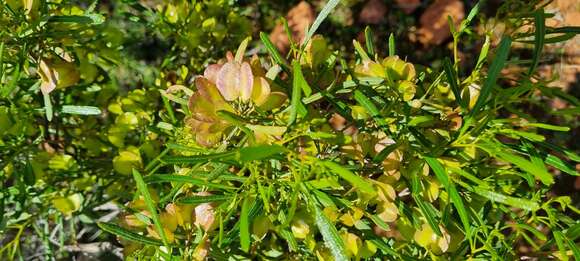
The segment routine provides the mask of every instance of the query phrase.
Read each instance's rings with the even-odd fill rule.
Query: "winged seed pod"
[[[189,98],[189,109],[192,115],[185,120],[187,124],[196,135],[196,141],[203,146],[210,147],[219,142],[226,130],[233,125],[218,115],[218,111],[224,111],[239,115],[246,115],[253,112],[257,108],[264,111],[272,110],[278,108],[286,101],[287,97],[285,93],[272,90],[270,80],[266,78],[257,57],[249,61],[237,61],[231,58],[232,54],[228,54],[228,61],[223,64],[211,64],[205,70],[203,75],[195,79],[196,92]]]
[[[397,89],[404,101],[409,101],[413,99],[416,91],[416,87],[415,83],[416,73],[413,63],[408,63],[402,60],[397,56],[388,56],[379,63],[374,61],[368,60],[362,61],[362,63],[355,66],[354,72],[356,77],[376,77],[385,79],[389,85]]]
[[[80,75],[75,64],[72,62],[66,61],[59,58],[54,59],[40,59],[37,73],[38,73],[41,79],[41,86],[40,86],[42,93],[46,95],[50,93],[56,89],[65,88],[73,85],[77,83],[80,79]]]

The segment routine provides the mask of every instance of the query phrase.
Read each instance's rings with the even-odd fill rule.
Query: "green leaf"
[[[293,68],[293,80],[292,93],[291,102],[290,115],[289,119],[288,124],[289,125],[293,124],[296,120],[299,111],[299,107],[304,105],[301,102],[301,94],[303,89],[307,93],[308,88],[312,93],[310,88],[304,79],[302,72],[300,63],[296,60],[292,62]]]
[[[250,223],[249,218],[250,200],[246,196],[243,201],[241,210],[240,219],[240,239],[241,249],[245,252],[247,253],[249,251],[251,242],[250,239]]]
[[[569,248],[571,249],[575,260],[580,260],[580,250],[576,243],[568,238],[564,238],[568,244]]]
[[[498,158],[502,160],[513,164],[522,170],[534,175],[536,179],[540,180],[543,184],[547,185],[551,185],[554,181],[553,177],[545,168],[539,168],[533,163],[524,158],[514,154],[510,153],[508,148],[502,147],[498,147],[494,144],[477,144],[477,147]]]
[[[564,242],[565,238],[562,232],[557,230],[554,230],[553,232],[554,238],[558,247],[559,251],[563,261],[568,261],[569,259],[567,255],[565,245],[564,247]]]
[[[4,222],[5,214],[6,216],[5,210],[6,212],[5,203],[5,196],[4,196],[0,197],[0,228],[3,232],[7,224]],[[2,193],[4,195],[4,189],[3,189],[1,190],[0,190]]]
[[[547,154],[549,155],[544,159],[545,163],[550,165],[556,168],[561,171],[574,176],[580,176],[580,174],[576,171],[574,167],[565,162],[561,159],[551,154]]]
[[[283,68],[289,72],[289,68],[288,64],[270,40],[268,35],[263,32],[260,32],[260,38],[266,49],[275,62]]]
[[[316,18],[314,22],[308,31],[303,41],[304,45],[302,46],[306,46],[321,24],[332,11],[338,4],[341,0],[331,0],[327,2],[327,3],[323,8]]]
[[[207,149],[201,148],[189,147],[184,145],[173,143],[167,143],[166,146],[168,148],[174,150],[192,152],[199,153],[207,151]]]
[[[487,189],[479,187],[474,187],[473,189],[475,193],[492,201],[508,205],[514,207],[530,211],[536,211],[540,207],[538,203],[527,199],[518,198],[509,196],[499,193],[487,190]]]
[[[139,192],[143,197],[151,216],[158,233],[166,246],[168,242],[167,238],[163,229],[163,227],[159,218],[156,205],[153,201],[150,194],[146,184],[143,179],[141,175],[137,170],[133,169],[132,172],[134,178]]]
[[[540,59],[544,44],[545,34],[545,23],[544,10],[541,8],[534,12],[535,27],[534,48],[533,59],[532,66],[529,68],[528,75],[532,75],[539,63],[539,59]]]
[[[538,168],[531,162],[527,160],[522,157],[512,154],[502,150],[496,150],[495,153],[497,157],[503,160],[511,163],[515,165],[519,168],[533,175],[545,185],[550,185],[555,181],[552,175],[544,169]]]
[[[365,51],[362,47],[358,41],[354,40],[353,39],[353,44],[357,53],[358,53],[360,57],[363,61],[367,61],[371,60],[367,53]]]
[[[245,51],[251,39],[251,37],[248,37],[244,39],[239,46],[236,52],[234,60],[240,63],[241,63],[245,54]]]
[[[287,241],[289,248],[290,251],[293,252],[298,250],[298,243],[291,232],[289,230],[285,229],[280,229],[280,231],[279,233],[281,237]]]
[[[567,33],[552,37],[546,38],[544,40],[544,44],[551,44],[568,41],[576,36],[576,34],[571,32],[572,33]],[[534,41],[528,40],[518,40],[518,42],[527,43],[535,43],[535,39]]]
[[[178,203],[187,204],[197,204],[215,202],[224,201],[228,200],[232,198],[232,196],[228,195],[211,195],[205,196],[199,195],[195,195],[193,196],[189,196],[181,198],[177,200]]]
[[[100,222],[96,224],[104,231],[118,236],[128,240],[147,245],[161,246],[164,245],[162,242],[156,239],[147,237],[128,230],[117,225],[112,223],[106,223]]]
[[[382,150],[373,158],[373,162],[378,163],[380,163],[384,161],[388,155],[396,149],[399,145],[398,143],[394,143],[394,144],[389,145]]]
[[[0,45],[0,79],[3,79],[4,73],[4,42],[1,42]]]
[[[216,162],[224,162],[232,160],[236,156],[237,151],[232,151],[228,152],[218,153],[202,155],[186,156],[166,156],[161,159],[162,162],[169,164],[188,164],[203,163],[215,161]]]
[[[506,134],[515,136],[520,137],[522,137],[531,141],[537,142],[541,142],[545,140],[545,137],[541,135],[535,133],[529,132],[520,131],[511,129],[501,129],[500,132]]]
[[[373,33],[370,27],[368,25],[365,29],[365,42],[367,50],[370,56],[375,57],[375,51],[373,41]]]
[[[446,57],[443,62],[444,68],[448,81],[448,82],[456,100],[460,106],[464,109],[467,107],[464,101],[462,100],[461,95],[460,88],[459,90],[458,80],[450,60]]]
[[[378,109],[374,103],[364,94],[359,90],[358,89],[354,91],[354,98],[371,116],[377,123],[379,126],[386,130],[388,130],[388,123],[382,118]]]
[[[421,191],[421,185],[418,174],[414,172],[411,176],[410,184],[411,190],[411,194],[413,199],[419,208],[419,209],[425,218],[426,222],[430,226],[437,236],[442,236],[442,233],[439,227],[439,222],[437,221],[438,217],[437,213],[434,212],[434,207],[427,202],[426,203],[420,195]]]
[[[236,114],[229,111],[224,110],[220,110],[216,112],[216,115],[222,119],[238,127],[244,127],[246,124],[243,118]]]
[[[469,216],[467,211],[463,203],[462,199],[453,183],[449,180],[448,175],[444,168],[438,160],[434,158],[428,157],[424,157],[425,160],[429,165],[434,172],[436,176],[439,181],[444,186],[448,193],[451,201],[455,207],[463,224],[464,230],[465,228],[466,235],[470,235],[470,231],[471,229]]]
[[[323,213],[318,206],[311,202],[310,204],[314,211],[315,217],[315,222],[322,235],[325,244],[330,250],[335,260],[350,260],[346,255],[346,248],[334,225]]]
[[[388,41],[388,44],[389,56],[393,56],[396,55],[395,43],[395,39],[393,33],[390,33]]]
[[[51,96],[47,93],[43,93],[44,106],[45,112],[46,117],[49,122],[52,120],[53,116],[53,109],[50,97]]]
[[[194,178],[189,176],[181,175],[164,175],[158,174],[154,175],[150,175],[144,178],[143,181],[149,184],[152,183],[176,182],[188,183],[199,186],[204,186],[209,188],[224,189],[228,190],[229,189],[235,189],[235,187],[213,183],[203,180]]]
[[[576,240],[579,236],[580,238],[580,222],[576,222],[575,224],[570,226],[566,231],[566,237],[572,240]]]
[[[540,145],[546,148],[559,152],[563,154],[571,160],[580,163],[580,156],[575,153],[572,151],[565,148],[560,147],[556,145],[545,142],[541,142]]]
[[[372,185],[366,181],[362,178],[345,168],[338,164],[331,161],[322,161],[322,164],[327,168],[356,187],[361,191],[372,195],[376,195],[376,192]]]
[[[483,64],[487,57],[491,43],[490,37],[486,35],[484,43],[482,46],[476,65],[474,72],[479,72],[479,70]]]
[[[388,224],[381,219],[378,215],[369,215],[370,219],[380,228],[386,231],[390,231],[391,230]]]
[[[547,124],[541,123],[527,123],[529,124],[525,124],[528,126],[545,129],[556,131],[559,131],[566,132],[570,130],[570,128],[566,126],[559,126]]]
[[[12,73],[10,82],[1,89],[0,93],[0,97],[5,98],[7,98],[18,85],[18,83],[21,77],[21,64],[19,63],[15,65],[15,66]],[[46,96],[45,98],[45,105],[46,103]],[[0,64],[1,67],[4,64]]]
[[[480,5],[481,1],[478,1],[472,8],[469,13],[466,19],[462,21],[460,26],[459,33],[460,33],[464,32],[467,27],[479,12],[480,10]]]
[[[72,23],[87,24],[102,24],[105,20],[104,16],[103,16],[99,14],[88,14],[90,15],[79,16],[81,15],[76,15],[56,16],[52,16],[48,17],[47,21],[50,22]]]
[[[83,106],[67,105],[63,105],[61,111],[63,113],[69,114],[84,115],[97,115],[101,114],[101,110],[97,107],[91,106]]]
[[[511,38],[505,35],[502,39],[499,45],[496,56],[489,69],[487,77],[480,92],[479,97],[474,106],[470,114],[476,114],[484,105],[487,101],[495,84],[504,65],[507,60],[509,52],[511,45]]]
[[[415,194],[412,197],[419,208],[425,219],[437,236],[442,236],[442,233],[439,227],[439,222],[436,220],[438,219],[436,214],[433,210],[433,206],[432,206],[427,202],[422,199],[419,195]]]
[[[410,121],[408,121],[408,125],[413,127],[418,126],[424,126],[434,122],[435,120],[435,118],[433,116],[429,115],[420,115],[418,116],[412,117]]]
[[[271,156],[282,154],[286,152],[286,150],[284,147],[277,145],[260,145],[262,146],[246,147],[242,148],[238,150],[237,159],[243,162],[248,162],[257,160],[261,160],[273,157]]]
[[[548,28],[546,31],[547,34],[560,33],[569,33],[580,34],[580,26],[563,26],[565,27],[552,28]]]

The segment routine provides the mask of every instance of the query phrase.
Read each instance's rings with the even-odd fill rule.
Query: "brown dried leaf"
[[[387,9],[386,5],[380,0],[369,0],[364,6],[361,11],[359,17],[359,22],[367,24],[378,24],[384,21],[386,17]]]
[[[397,3],[398,8],[402,9],[406,14],[409,14],[413,12],[416,8],[420,6],[421,2],[420,0],[396,0],[396,5]]]
[[[418,40],[424,45],[438,45],[442,43],[451,36],[450,28],[449,27],[447,17],[451,16],[456,26],[458,25],[465,16],[464,5],[462,1],[456,0],[438,0],[430,5],[422,15],[420,19],[421,28],[418,31]]]
[[[315,13],[311,5],[304,1],[303,1],[291,9],[288,13],[286,17],[294,41],[301,42],[306,34],[306,28],[310,26],[314,21],[315,17]],[[271,33],[270,35],[270,39],[279,50],[284,53],[288,52],[290,42],[285,31],[283,23],[278,23]]]

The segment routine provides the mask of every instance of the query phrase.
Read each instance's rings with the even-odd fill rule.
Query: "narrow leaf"
[[[4,54],[4,42],[1,42],[0,45],[0,79],[3,79],[4,71],[4,60],[3,62]]]
[[[438,160],[434,158],[429,157],[425,157],[425,159],[428,164],[434,172],[437,178],[445,188],[449,194],[451,201],[456,208],[466,233],[469,236],[471,228],[470,223],[470,219],[467,211],[463,203],[462,198],[459,194],[454,184],[449,180],[448,175],[444,168]]]
[[[372,57],[375,57],[375,50],[373,42],[373,33],[370,27],[368,25],[365,29],[365,43],[367,50],[368,54]]]
[[[554,238],[558,247],[560,254],[561,257],[563,261],[567,261],[569,260],[568,256],[566,252],[566,247],[565,249],[564,242],[565,238],[562,232],[557,230],[556,230],[554,231],[553,232]]]
[[[156,239],[147,237],[128,230],[117,225],[112,223],[104,223],[100,222],[96,224],[104,231],[118,236],[128,240],[147,245],[162,246],[163,244],[162,242]]]
[[[486,35],[484,43],[482,46],[476,65],[476,70],[473,71],[479,71],[478,69],[482,66],[487,57],[491,43],[490,37]]]
[[[251,37],[248,37],[244,39],[238,48],[235,55],[235,58],[234,58],[236,62],[240,62],[241,63],[245,54],[246,49],[251,39]]]
[[[544,159],[545,163],[554,167],[561,171],[574,176],[580,176],[580,174],[576,171],[574,167],[570,165],[561,159],[551,154],[550,154]]]
[[[15,65],[15,66],[12,73],[10,82],[1,89],[0,93],[0,97],[5,98],[7,98],[18,85],[18,83],[21,77],[21,67],[20,63],[19,63]],[[46,103],[46,96],[45,98],[45,105]],[[2,65],[4,64],[0,65],[0,66],[4,66]]]
[[[362,178],[345,168],[338,164],[331,161],[322,161],[323,165],[327,168],[359,189],[360,191],[374,195],[376,194],[376,192],[372,185],[366,181]]]
[[[323,8],[316,18],[314,22],[308,31],[303,41],[304,42],[304,46],[306,46],[321,24],[327,17],[338,4],[341,0],[331,0],[327,2],[327,3]]]
[[[389,56],[393,56],[396,55],[395,42],[394,34],[392,32],[389,36],[388,43]]]
[[[206,149],[201,148],[189,147],[184,145],[173,143],[167,143],[166,146],[168,148],[174,150],[192,152],[200,153],[206,151]]]
[[[236,155],[237,151],[232,151],[228,152],[219,153],[202,155],[188,156],[166,156],[161,159],[162,162],[170,164],[202,163],[214,161],[217,162],[222,162],[230,160]]]
[[[538,168],[531,162],[519,156],[500,150],[495,150],[496,156],[505,161],[512,163],[521,169],[533,175],[545,185],[549,185],[553,183],[554,179],[552,175],[544,169]]]
[[[444,69],[448,80],[448,82],[457,102],[462,108],[466,108],[466,104],[463,101],[461,97],[461,93],[459,89],[458,80],[450,60],[446,57],[443,64],[444,65]]]
[[[260,32],[260,37],[262,42],[266,48],[266,49],[270,55],[277,64],[281,66],[285,69],[288,70],[288,64],[270,40],[268,35],[263,32]]]
[[[528,75],[532,75],[538,65],[544,45],[545,35],[545,23],[544,10],[540,8],[534,12],[535,28],[534,50],[532,66],[529,68]]]
[[[354,98],[371,116],[377,123],[378,125],[384,129],[388,129],[388,125],[386,121],[380,116],[380,112],[379,110],[373,102],[364,94],[359,90],[358,89],[354,91]]]
[[[100,24],[104,22],[105,20],[104,16],[103,16],[99,14],[91,14],[89,15],[83,15],[85,16],[77,15],[56,16],[52,16],[48,17],[47,21],[50,22],[73,23],[84,24]]]
[[[273,157],[271,156],[282,154],[286,152],[286,150],[284,147],[277,145],[260,145],[262,146],[246,147],[239,149],[237,158],[243,162],[248,162],[256,160],[261,160]]]
[[[552,28],[548,28],[546,33],[548,34],[559,33],[569,33],[580,34],[580,26],[563,26],[565,27]]]
[[[429,226],[430,226],[437,236],[442,236],[442,233],[439,227],[438,216],[434,211],[434,209],[429,203],[424,201],[420,195],[421,191],[421,184],[417,173],[413,173],[411,177],[411,184],[410,182],[411,190],[411,194],[413,199],[419,208],[419,209],[426,221]]]
[[[144,182],[149,183],[153,183],[176,182],[180,182],[187,183],[199,186],[204,186],[209,188],[226,189],[235,189],[235,187],[228,186],[220,184],[214,183],[209,182],[204,180],[194,178],[189,176],[181,175],[165,175],[158,174],[154,175],[150,175],[144,178]]]
[[[326,245],[330,250],[335,260],[350,260],[346,255],[346,248],[336,229],[334,225],[323,213],[314,203],[311,203],[313,210],[314,208],[315,220],[316,224],[322,235],[324,241]]]
[[[556,145],[545,142],[543,142],[539,144],[542,146],[561,153],[563,154],[571,160],[580,163],[580,156],[578,155],[574,152],[565,148],[560,147]]]
[[[575,260],[580,260],[580,249],[576,244],[576,243],[568,238],[564,238],[568,244],[569,248],[571,249]]]
[[[471,112],[473,114],[477,113],[484,105],[489,97],[494,86],[504,65],[507,60],[509,52],[511,45],[511,38],[505,36],[501,41],[498,48],[496,56],[489,69],[487,77],[480,92],[479,97],[474,106]]]
[[[251,203],[248,197],[245,197],[243,201],[241,210],[240,219],[240,240],[241,248],[246,254],[249,250],[251,242],[250,241],[250,227],[249,229],[250,224],[249,217],[250,203]]]
[[[560,126],[548,124],[540,123],[528,123],[527,126],[535,127],[545,129],[556,131],[559,131],[566,132],[570,130],[570,128],[566,126]]]
[[[52,120],[53,116],[53,109],[50,97],[51,96],[47,93],[43,93],[44,106],[45,112],[46,117],[49,122]]]
[[[461,26],[459,32],[462,33],[467,27],[479,12],[480,10],[480,1],[478,1],[472,8],[469,13],[466,19],[462,21]]]
[[[355,48],[356,51],[359,55],[363,61],[367,61],[371,60],[367,53],[365,51],[362,47],[358,41],[354,40],[353,39],[353,44]]]
[[[198,195],[193,195],[195,196],[190,196],[181,198],[176,201],[183,204],[197,204],[215,202],[224,201],[228,200],[232,198],[232,196],[228,195],[210,195],[206,196]]]
[[[535,211],[539,209],[539,203],[526,199],[518,198],[509,196],[495,192],[479,187],[475,187],[474,190],[475,193],[492,201],[508,205],[514,207],[530,211]]]
[[[298,113],[299,106],[301,105],[301,96],[303,81],[303,77],[300,65],[298,61],[293,61],[293,80],[292,93],[291,102],[290,115],[289,119],[288,124],[289,125],[293,124],[296,120]]]
[[[83,106],[67,105],[63,105],[62,108],[61,112],[64,113],[68,114],[85,115],[97,115],[101,114],[101,110],[97,107],[91,106]]]
[[[158,233],[166,246],[167,244],[167,238],[163,229],[163,227],[159,218],[156,205],[153,201],[145,183],[141,175],[137,170],[133,169],[132,173],[136,183],[139,192],[142,196],[152,217],[153,221]]]

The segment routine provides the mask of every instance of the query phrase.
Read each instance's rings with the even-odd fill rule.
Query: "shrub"
[[[0,1],[0,259],[70,259],[78,252],[95,259],[116,253],[121,244],[126,259],[407,259],[514,259],[525,254],[538,258],[580,259],[577,195],[560,195],[556,184],[579,175],[573,164],[580,162],[573,145],[562,147],[562,138],[571,137],[570,128],[576,126],[578,98],[550,87],[538,68],[546,45],[565,41],[578,34],[578,27],[549,27],[543,1],[505,1],[494,18],[486,20],[477,3],[463,21],[450,21],[452,43],[425,51],[395,41],[418,21],[403,8],[384,19],[380,15],[370,20],[383,25],[397,25],[386,44],[378,40],[390,32],[365,30],[351,43],[355,26],[318,35],[314,34],[325,19],[336,24],[351,24],[357,8],[374,11],[362,1],[329,1],[309,29],[288,26],[306,39],[289,39],[289,53],[281,55],[263,32],[255,42],[249,36],[261,29],[272,27],[280,9],[295,2],[255,4],[246,1],[173,1]],[[572,107],[556,112],[545,104],[550,97],[565,100]],[[378,14],[387,12],[382,1],[370,1],[382,7]],[[462,8],[460,1],[449,1]]]
[[[182,52],[161,53],[152,61],[137,56],[134,51],[140,47],[135,42],[145,45],[150,39],[144,35],[155,35],[159,41],[171,41],[160,34],[163,15],[139,4],[116,1],[105,3],[78,1],[0,1],[0,185],[0,243],[0,259],[14,259],[35,256],[38,248],[45,259],[71,257],[65,245],[71,245],[90,237],[98,240],[98,229],[95,222],[112,208],[105,203],[115,200],[127,201],[131,196],[127,177],[133,168],[144,167],[143,162],[155,158],[160,152],[163,129],[155,128],[154,123],[170,118],[165,112],[159,89],[165,82],[157,68],[164,59]],[[244,16],[232,14],[232,10],[214,9],[205,13],[206,6],[198,12],[206,16],[229,17],[244,24]],[[240,31],[238,38],[225,32],[221,32],[222,39],[242,39],[247,31]],[[209,46],[209,41],[204,45],[216,53],[222,53],[222,46]],[[199,67],[205,62],[201,57],[190,62]],[[59,244],[53,245],[55,236],[60,236]]]
[[[323,36],[306,37],[305,44],[293,48],[287,61],[273,48],[267,37],[261,37],[269,57],[244,57],[249,40],[242,42],[235,54],[230,53],[216,64],[209,64],[202,75],[196,76],[192,88],[172,85],[164,95],[176,103],[184,123],[162,153],[145,168],[133,168],[132,173],[138,189],[119,223],[101,223],[101,228],[122,238],[127,256],[186,256],[198,259],[256,258],[311,259],[462,259],[466,258],[511,259],[518,255],[513,246],[525,242],[541,255],[554,255],[564,259],[571,254],[578,258],[579,252],[574,242],[578,224],[572,217],[579,213],[567,196],[550,196],[554,179],[547,166],[571,175],[579,175],[567,161],[578,161],[578,154],[545,141],[547,131],[568,131],[567,127],[546,124],[510,109],[519,107],[536,90],[543,88],[534,75],[544,40],[552,33],[573,31],[573,28],[544,28],[544,9],[538,8],[525,21],[535,24],[535,32],[526,32],[517,28],[503,36],[495,49],[486,40],[473,70],[464,77],[458,72],[458,56],[444,60],[441,70],[415,65],[397,56],[394,41],[390,42],[388,57],[379,57],[367,30],[366,48],[354,40],[357,60],[346,61],[340,53],[329,49]],[[502,77],[502,68],[518,57],[510,54],[513,42],[526,43],[531,35],[535,52],[526,72]],[[477,11],[479,6],[452,32],[456,40],[464,33]],[[317,28],[316,22],[307,35],[311,36]],[[182,91],[183,96],[173,95],[176,89]],[[505,118],[504,110],[515,112]],[[328,10],[338,1],[329,1]]]

